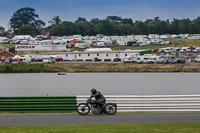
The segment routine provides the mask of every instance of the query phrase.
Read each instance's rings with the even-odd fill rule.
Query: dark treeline
[[[153,19],[148,19],[144,21],[138,20],[134,21],[130,18],[124,18],[117,16],[109,16],[104,19],[94,18],[89,21],[84,18],[80,17],[74,22],[68,21],[62,21],[59,16],[55,16],[49,22],[51,26],[45,27],[45,22],[39,19],[39,15],[35,13],[35,9],[27,7],[18,10],[14,13],[9,22],[12,30],[14,34],[20,35],[27,34],[34,36],[35,35],[41,34],[41,32],[50,32],[50,36],[61,36],[74,35],[76,34],[85,36],[86,35],[94,35],[98,34],[111,35],[129,35],[133,34],[138,35],[145,34],[143,35],[152,34],[200,34],[200,17],[195,18],[197,19],[192,20],[188,18],[184,19],[162,20],[158,16]],[[4,35],[7,33],[3,27],[0,27],[0,35]]]
[[[89,21],[88,21],[84,18],[80,18],[80,17],[73,23],[74,22],[65,21],[61,22],[58,24],[51,27],[50,31],[51,35],[60,36],[77,34],[84,35],[94,35],[98,34],[111,35],[127,35],[134,34],[138,35],[145,34],[196,34],[200,33],[200,17],[197,18],[193,20],[188,19],[173,19],[172,21],[159,19],[159,17],[155,17],[154,19],[148,19],[144,21],[138,21],[138,20],[134,22],[131,18],[123,18],[116,16],[109,16],[105,19],[101,19],[95,18]]]

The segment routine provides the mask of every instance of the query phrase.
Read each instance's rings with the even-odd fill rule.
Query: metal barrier
[[[45,97],[0,97],[0,112],[39,112],[72,112],[76,110],[76,105],[77,105],[76,101],[76,97],[74,96],[56,97],[51,97],[47,96]]]
[[[107,95],[105,96],[107,101],[107,102],[116,103],[117,103],[118,107],[118,112],[147,112],[178,111],[200,111],[200,95]],[[42,97],[0,97],[0,112],[55,112],[72,112],[76,111],[76,106],[78,103],[85,102],[89,96],[87,95],[76,96],[66,96],[60,97],[62,96],[54,97],[50,96]]]
[[[117,103],[118,107],[118,112],[152,112],[171,111],[200,111],[200,95],[106,95],[106,102]],[[77,103],[85,102],[89,96],[84,95],[80,96],[82,95],[78,96],[77,97]]]

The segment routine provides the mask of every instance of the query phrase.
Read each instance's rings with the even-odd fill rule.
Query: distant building
[[[60,53],[62,52],[57,53],[53,53],[47,54],[47,53],[32,55],[31,54],[32,58],[39,59],[43,59],[44,57],[48,57],[55,56],[59,58],[61,58],[65,61],[101,61],[103,62],[112,61],[110,62],[114,61],[119,60],[117,61],[122,61],[126,58],[128,58],[132,56],[135,56],[136,54],[137,53],[141,55],[146,54],[152,54],[152,51],[150,50],[126,50],[122,51],[94,51],[78,52],[66,52]]]
[[[14,54],[10,52],[3,50],[1,51],[0,52],[0,59],[1,63],[4,63],[7,57],[14,57]]]

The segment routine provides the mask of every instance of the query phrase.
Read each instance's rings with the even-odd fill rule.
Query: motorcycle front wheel
[[[110,103],[106,104],[105,109],[105,113],[109,115],[113,115],[116,114],[117,110],[117,106],[116,106],[112,104],[108,104]]]
[[[87,115],[90,111],[90,106],[88,104],[84,103],[81,103],[77,105],[77,110],[78,114],[83,115]]]

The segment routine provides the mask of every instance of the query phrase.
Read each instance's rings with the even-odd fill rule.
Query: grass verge
[[[0,44],[1,45],[7,48],[11,48],[15,46],[16,45],[20,45],[18,44]]]
[[[189,64],[142,64],[126,63],[128,64],[120,63],[63,63],[61,64],[57,63],[55,64],[20,64],[0,65],[0,73],[28,73],[53,72],[57,72],[61,71],[68,72],[200,72],[200,64],[197,63]]]
[[[44,113],[5,113],[7,112],[3,113],[0,113],[0,116],[6,116],[11,115],[9,116],[22,115],[63,115],[61,114],[66,115],[77,114],[77,112],[73,111],[75,112],[71,112],[59,113],[51,113],[53,112],[49,113],[48,112]]]
[[[131,124],[111,125],[77,125],[49,126],[0,126],[0,132],[3,133],[81,133],[89,133],[93,132],[98,133],[134,133],[132,132],[139,133],[199,133],[200,131],[200,123],[188,123],[184,124]]]
[[[200,72],[200,66],[198,63],[194,64],[183,64],[185,65],[179,64],[142,64],[126,63],[128,64],[120,63],[68,63],[64,64],[48,64],[48,68],[49,67],[54,70],[58,71],[73,72]]]
[[[57,71],[46,66],[46,64],[9,64],[7,65],[0,65],[0,72],[3,73],[32,73],[47,72],[55,72]]]

